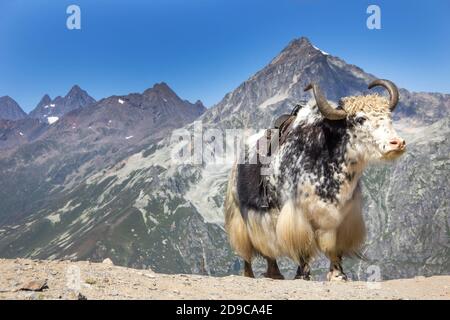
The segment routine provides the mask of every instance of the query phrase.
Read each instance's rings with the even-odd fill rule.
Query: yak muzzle
[[[383,156],[384,159],[392,160],[397,158],[398,157],[403,154],[406,149],[406,143],[404,139],[400,138],[393,138],[395,139],[391,139],[385,149]]]
[[[402,151],[405,149],[406,145],[406,143],[404,139],[400,138],[393,138],[395,139],[391,139],[389,142],[390,151]]]

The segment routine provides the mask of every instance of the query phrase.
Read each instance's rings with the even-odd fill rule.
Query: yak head
[[[370,89],[377,86],[381,86],[388,90],[390,95],[389,99],[377,94],[345,97],[340,100],[338,108],[333,108],[328,102],[321,92],[317,84],[311,84],[306,87],[305,90],[313,89],[317,107],[325,119],[332,123],[335,121],[345,121],[349,136],[350,145],[352,150],[358,158],[363,158],[369,161],[374,160],[390,160],[395,159],[401,155],[405,150],[406,146],[405,140],[398,135],[392,124],[392,113],[398,103],[399,97],[399,93],[397,88],[391,81],[379,79],[371,82],[368,88]]]

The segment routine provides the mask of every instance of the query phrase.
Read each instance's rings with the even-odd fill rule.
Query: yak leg
[[[317,242],[320,249],[327,256],[330,261],[330,270],[326,277],[330,281],[343,281],[347,280],[347,276],[344,274],[341,263],[342,263],[342,253],[337,247],[337,237],[336,230],[316,230],[317,238]]]
[[[330,270],[328,274],[327,275],[327,279],[330,281],[344,281],[348,280],[346,275],[343,271],[342,264],[342,256],[340,255],[330,256]]]
[[[245,261],[244,264],[244,274],[242,274],[246,277],[254,278],[254,274],[252,268],[251,262],[249,262]]]
[[[266,273],[263,274],[263,276],[268,278],[275,279],[283,280],[284,278],[279,269],[277,263],[275,259],[267,258],[266,257],[267,263],[267,269]]]
[[[301,257],[303,258],[300,258],[300,263],[298,267],[296,275],[294,279],[311,280],[310,273],[309,258],[305,257]]]

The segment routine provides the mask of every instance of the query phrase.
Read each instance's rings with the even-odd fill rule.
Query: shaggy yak
[[[318,85],[312,83],[304,89],[313,91],[316,104],[303,106],[291,120],[277,150],[273,151],[270,160],[271,173],[262,176],[260,160],[255,163],[234,164],[229,180],[225,202],[225,225],[231,245],[245,262],[243,275],[254,278],[251,262],[257,254],[267,259],[267,271],[264,276],[276,279],[284,279],[278,268],[276,258],[287,256],[298,264],[296,278],[310,280],[310,261],[320,251],[331,261],[327,280],[347,280],[341,264],[343,256],[358,255],[365,237],[365,227],[362,215],[361,189],[359,181],[366,166],[371,162],[396,159],[405,151],[405,141],[398,136],[392,125],[391,114],[398,102],[399,94],[395,85],[387,80],[375,80],[369,85],[369,89],[379,85],[389,91],[390,99],[376,94],[341,98],[338,108],[333,108],[322,94]],[[255,146],[247,144],[249,150]]]

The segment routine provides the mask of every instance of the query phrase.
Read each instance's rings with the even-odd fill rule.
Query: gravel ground
[[[450,276],[417,277],[412,279],[400,279],[374,283],[358,282],[326,282],[295,280],[250,279],[238,276],[216,277],[180,274],[172,275],[155,273],[150,270],[140,270],[114,266],[109,260],[102,263],[60,261],[46,261],[19,259],[12,260],[0,259],[0,299],[193,299],[353,299],[450,299]]]

